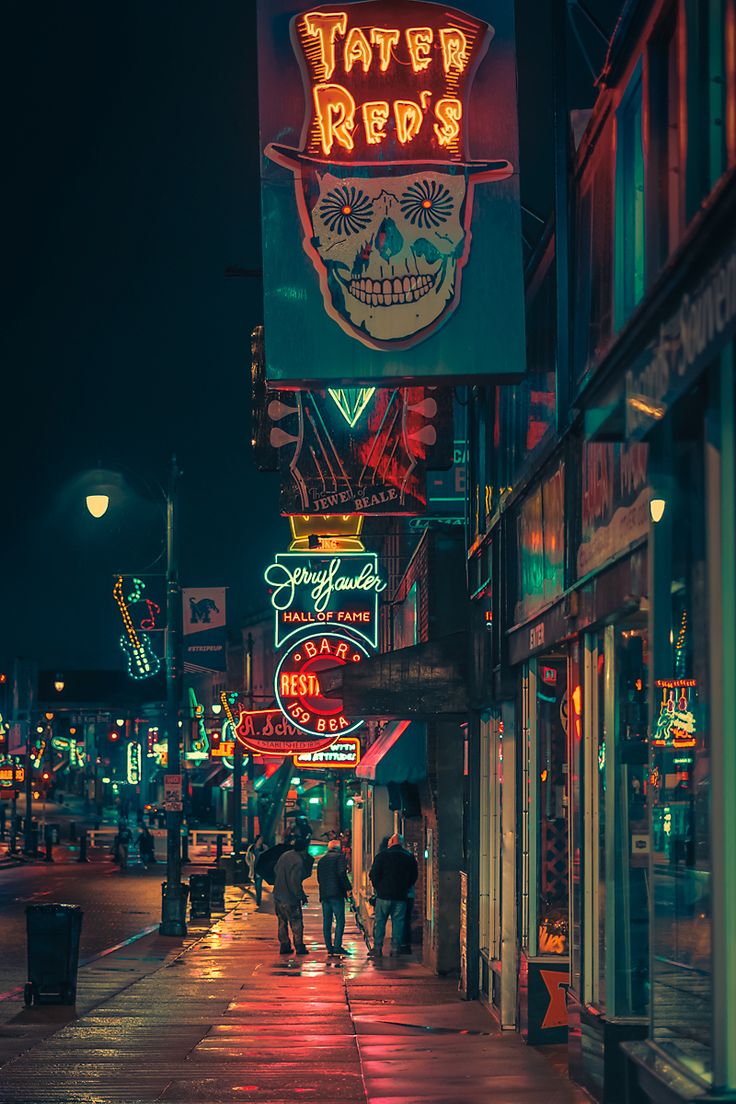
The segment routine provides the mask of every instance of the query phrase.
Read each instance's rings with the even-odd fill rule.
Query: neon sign
[[[299,68],[306,110],[299,143],[283,144],[283,137],[295,132],[298,97],[295,66],[284,66],[285,44],[278,41],[290,7],[282,0],[261,0],[261,115],[266,157],[293,174],[295,198],[303,237],[302,245],[318,276],[324,311],[347,335],[373,350],[408,349],[425,340],[447,321],[459,303],[463,271],[469,260],[475,186],[484,182],[501,183],[498,208],[505,208],[510,191],[501,184],[513,175],[516,150],[513,56],[513,15],[507,2],[499,4],[500,46],[489,51],[496,30],[472,13],[425,0],[372,0],[319,7],[296,14],[289,23],[292,49]],[[505,255],[506,286],[500,267],[494,282],[496,302],[504,298],[507,285],[518,293],[516,264],[509,255],[510,225],[497,219],[494,236]],[[307,376],[345,383],[344,357],[341,374],[310,365]],[[384,372],[380,363],[371,370],[350,371],[351,380],[368,383]],[[475,142],[479,136],[491,159],[472,159],[468,150],[471,132]],[[452,369],[407,372],[392,364],[388,374],[423,376],[452,374]],[[265,103],[274,96],[267,78],[279,79],[279,109]],[[470,107],[474,83],[482,84],[475,110]],[[264,195],[273,177],[264,173]],[[264,202],[264,223],[273,224]],[[489,215],[484,195],[481,220]],[[272,380],[288,376],[268,371]],[[468,0],[467,8],[486,7]],[[493,235],[485,241],[493,249]]]
[[[349,629],[372,647],[377,645],[378,621],[378,597],[385,589],[387,584],[379,573],[377,555],[373,553],[344,553],[322,556],[313,556],[306,553],[279,553],[265,571],[265,579],[271,590],[271,602],[276,612],[276,646],[280,647],[298,631],[322,625]]]
[[[203,705],[198,702],[194,689],[189,686],[188,691],[190,718],[192,722],[196,722],[197,735],[192,741],[192,749],[187,754],[187,758],[206,758],[209,750],[209,740],[205,723],[205,710]]]
[[[12,765],[2,765],[0,768],[0,785],[5,786],[12,786],[14,783],[19,785],[24,783],[25,779],[25,768],[21,765],[16,765],[14,769]]]
[[[127,782],[132,785],[138,785],[141,781],[142,774],[141,767],[142,760],[141,753],[141,745],[137,741],[128,743],[127,748]]]
[[[321,672],[329,668],[360,662],[370,654],[362,643],[335,632],[325,632],[318,635],[302,638],[291,644],[280,660],[275,673],[275,694],[278,705],[295,727],[311,736],[336,738],[353,732],[363,724],[362,719],[356,720],[345,716],[342,700],[323,695],[319,680]]]
[[[690,678],[677,678],[673,679],[657,679],[654,684],[663,691],[653,744],[659,746],[678,748],[694,747],[697,743],[697,721],[690,704],[689,692],[697,687],[697,680]]]
[[[113,590],[113,595],[118,606],[125,630],[120,639],[120,644],[127,657],[128,673],[133,679],[142,680],[155,676],[161,668],[161,661],[153,651],[150,637],[144,632],[138,632],[135,627],[129,609],[131,598],[126,599],[123,592],[123,576],[118,575]],[[139,601],[141,592],[133,592],[132,601]],[[140,579],[134,581],[140,584]]]
[[[329,747],[319,751],[309,752],[301,752],[294,756],[294,766],[304,769],[326,768],[333,769],[350,769],[356,767],[360,761],[361,753],[360,739],[356,737],[344,737],[335,741]]]

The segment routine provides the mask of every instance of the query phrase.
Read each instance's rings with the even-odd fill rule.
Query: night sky
[[[231,626],[266,599],[261,572],[275,550],[287,546],[288,526],[278,515],[278,477],[255,472],[249,449],[249,333],[261,319],[261,281],[224,277],[227,265],[260,268],[255,25],[254,0],[129,0],[125,3],[7,0],[3,7],[4,173],[1,453],[2,465],[0,661],[5,667],[15,654],[52,668],[120,666],[119,619],[111,594],[113,573],[159,569],[164,515],[136,495],[98,523],[86,514],[81,474],[98,466],[141,473],[149,480],[165,480],[172,449],[181,464],[180,575],[184,585],[229,585]],[[522,196],[525,206],[545,217],[552,203],[549,27],[542,2],[518,20]],[[591,79],[574,55],[575,103],[584,107]],[[532,241],[542,229],[527,215],[524,230]]]
[[[157,510],[140,497],[96,524],[87,514],[75,477],[95,466],[128,468],[163,481],[173,448],[181,463],[180,572],[184,584],[230,586],[232,624],[265,597],[259,578],[273,550],[287,542],[287,524],[278,517],[276,477],[255,473],[249,450],[249,333],[260,318],[260,280],[224,278],[226,265],[260,268],[257,115],[253,4],[231,0],[203,3],[140,0],[124,3],[32,3],[24,1],[4,6],[5,72],[12,105],[4,143],[12,202],[5,207],[3,280],[2,531],[2,607],[0,611],[0,663],[17,654],[51,667],[120,665],[117,612],[110,595],[114,570],[141,570],[158,556],[163,529]]]

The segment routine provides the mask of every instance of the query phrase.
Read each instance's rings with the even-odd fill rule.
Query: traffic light
[[[120,733],[116,729],[112,729],[109,734],[109,741],[115,743],[120,739]]]

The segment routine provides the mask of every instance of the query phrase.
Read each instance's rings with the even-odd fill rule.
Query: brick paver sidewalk
[[[309,957],[279,957],[270,901],[258,912],[249,897],[181,951],[123,987],[6,1064],[0,1071],[0,1097],[4,1104],[87,1104],[168,1102],[214,1104],[229,1102],[348,1104],[574,1104],[589,1099],[556,1072],[538,1052],[524,1046],[516,1036],[499,1033],[488,1014],[476,1004],[460,1001],[452,981],[438,979],[412,960],[387,958],[375,965],[367,961],[364,947],[350,919],[345,941],[354,954],[342,964],[327,957],[321,944],[321,914],[313,885],[306,926]],[[17,1017],[45,1015],[40,1008]]]

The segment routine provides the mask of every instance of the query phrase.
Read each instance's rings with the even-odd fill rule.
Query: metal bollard
[[[222,868],[216,867],[209,871],[210,885],[210,907],[216,911],[225,911],[226,870]]]
[[[44,837],[45,851],[44,862],[49,863],[54,863],[52,842],[53,838],[53,830],[51,826],[46,825],[44,831]]]
[[[78,861],[80,863],[85,863],[89,861],[87,855],[87,843],[88,839],[86,831],[83,831],[80,836],[80,843]]]
[[[223,836],[219,833],[216,838],[216,847],[215,864],[218,864],[222,857],[223,849]]]
[[[189,884],[190,906],[190,919],[209,919],[211,914],[210,909],[210,873],[190,874]]]

